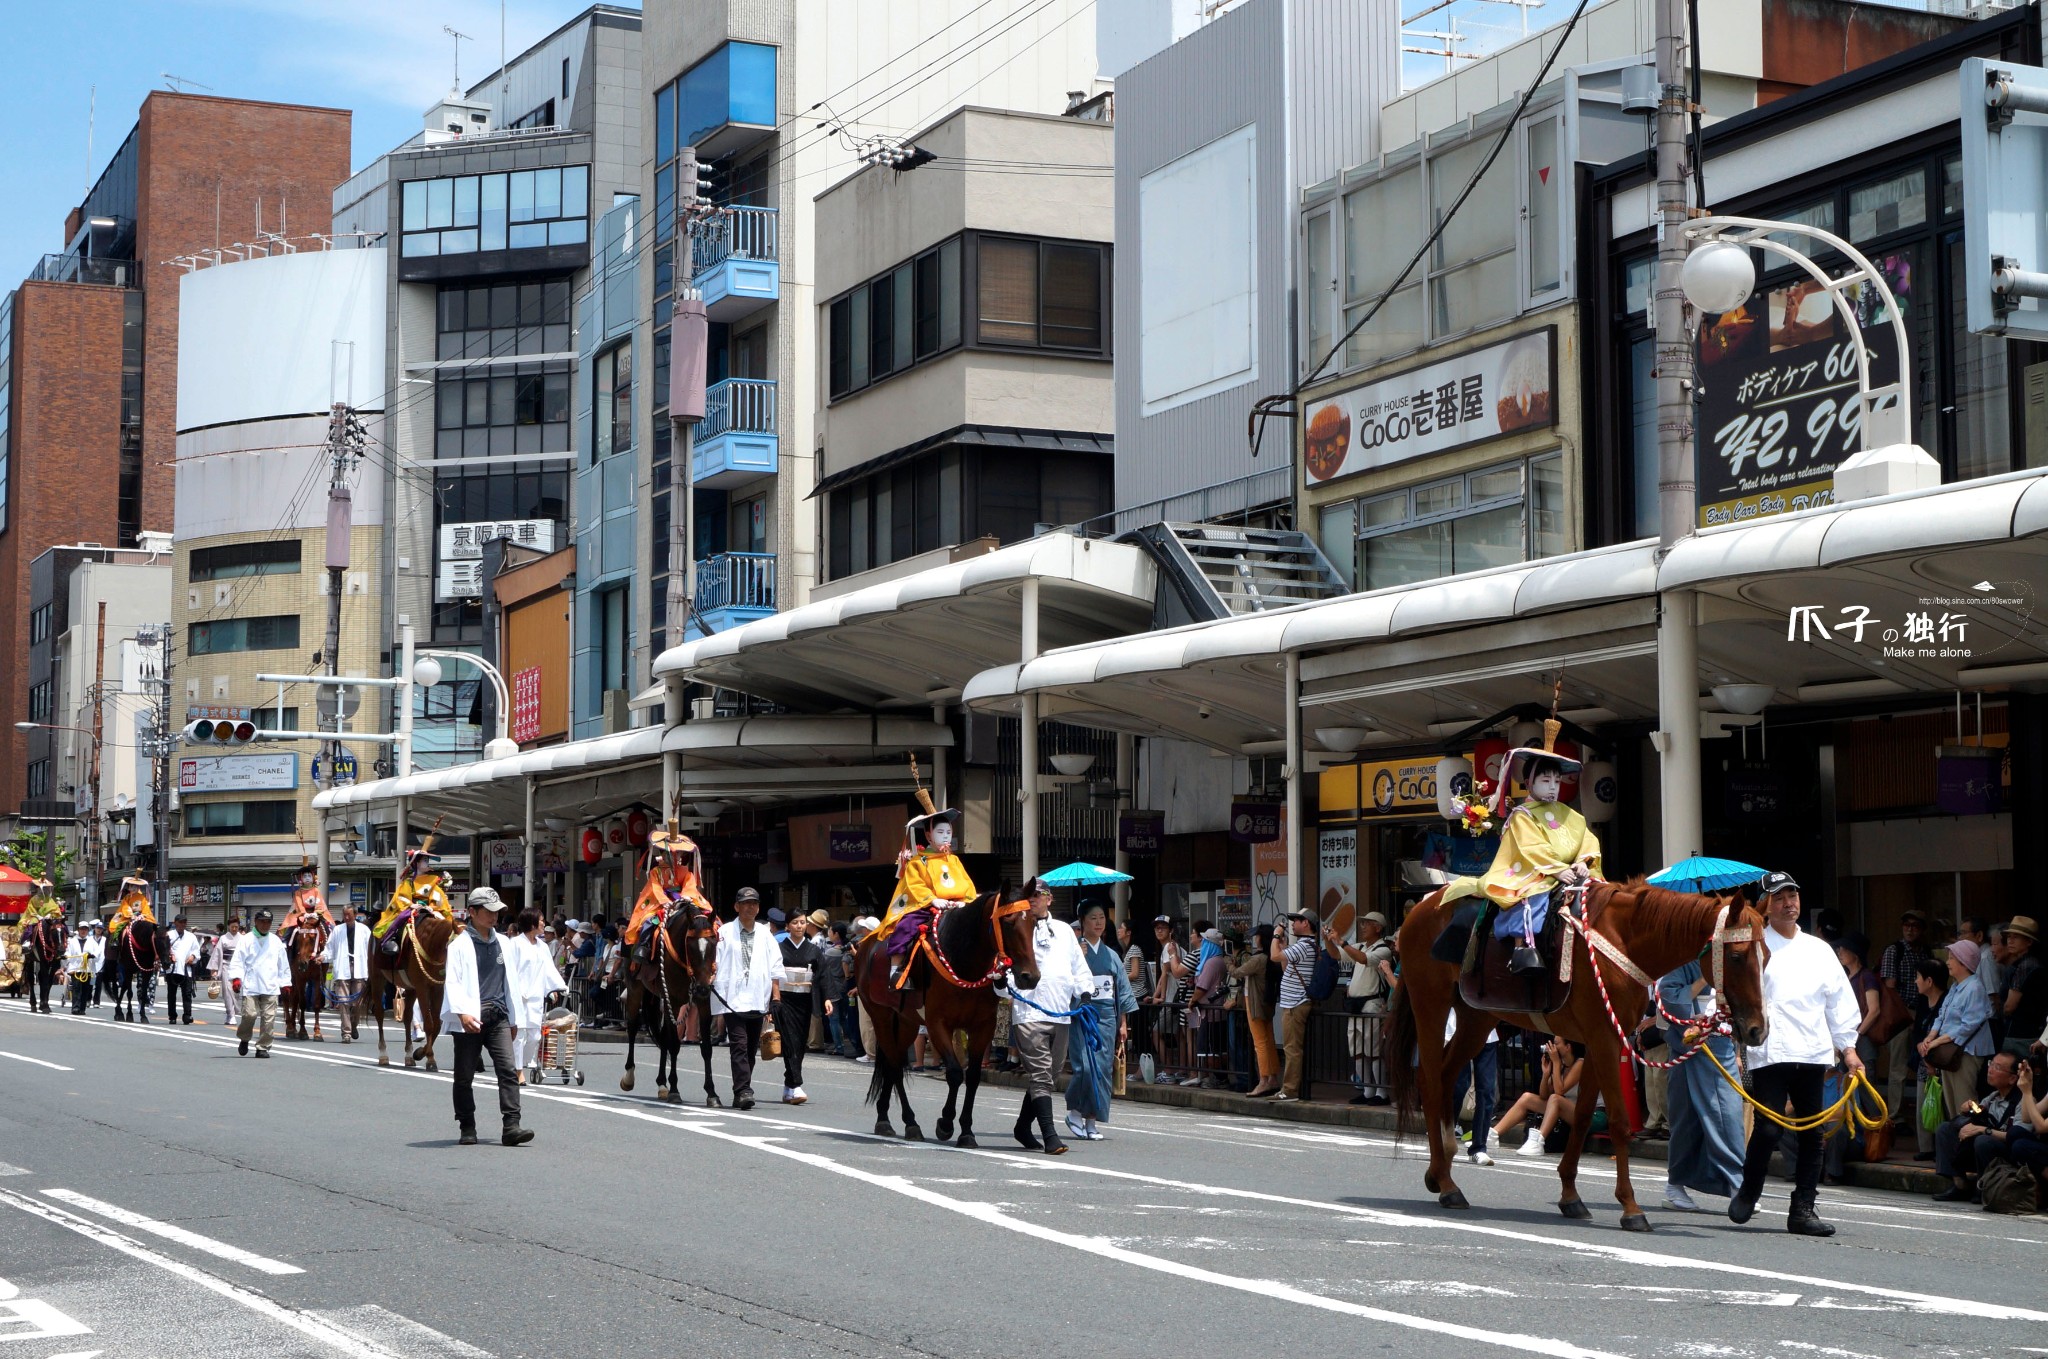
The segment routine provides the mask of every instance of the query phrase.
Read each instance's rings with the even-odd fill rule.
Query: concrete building
[[[827,351],[816,413],[822,580],[811,592],[820,599],[1034,535],[1042,524],[1080,524],[1110,509],[1112,434],[1112,125],[1099,120],[965,107],[910,139],[945,165],[1043,165],[1059,171],[1029,176],[998,171],[865,168],[819,196],[816,206],[818,333]],[[730,551],[708,555],[698,566],[698,609],[714,632],[768,612],[769,554]]]
[[[180,257],[244,255],[267,248],[266,236],[325,232],[330,221],[329,194],[348,171],[350,115],[343,111],[155,91],[86,197],[65,218],[61,245],[0,306],[0,480],[0,646],[24,655],[30,644],[30,564],[51,545],[87,542],[132,547],[142,532],[171,530],[178,351]],[[11,721],[0,724],[0,814],[17,811],[27,794],[30,759]],[[26,679],[17,667],[0,669],[0,712],[19,719],[27,706]]]
[[[474,650],[482,644],[482,543],[496,535],[549,552],[569,545],[576,452],[574,301],[589,289],[595,222],[641,186],[640,13],[602,3],[593,5],[465,91],[454,91],[426,112],[423,130],[333,191],[337,227],[383,235],[388,263],[385,381],[389,391],[387,484],[393,532],[385,561],[383,638],[412,625],[420,644]],[[452,666],[420,701],[414,761],[427,767],[475,757],[496,720],[493,695],[467,667]]]
[[[642,317],[636,343],[653,361],[636,403],[652,429],[650,496],[643,526],[645,603],[634,608],[634,675],[644,683],[652,655],[683,639],[664,636],[669,520],[668,320],[675,289],[678,156],[692,146],[711,169],[712,199],[736,209],[694,242],[694,273],[710,310],[707,417],[695,432],[692,466],[696,492],[690,539],[699,560],[732,552],[774,560],[773,579],[741,581],[748,609],[800,606],[821,579],[816,411],[829,359],[819,329],[817,196],[862,166],[862,152],[894,145],[963,104],[1053,114],[1099,92],[1096,21],[1086,0],[1056,0],[1026,16],[994,14],[967,0],[909,7],[886,0],[855,0],[827,5],[775,0],[767,4],[662,6],[647,13],[642,83],[652,110],[640,181],[655,244],[652,267],[642,271]],[[1171,15],[1162,7],[1140,27],[1170,33]]]
[[[325,672],[331,465],[327,442],[333,405],[354,408],[364,425],[366,456],[347,473],[352,519],[342,588],[339,674],[373,676],[386,673],[381,562],[386,552],[385,304],[386,250],[320,248],[193,268],[181,281],[181,338],[187,357],[179,373],[174,577],[169,602],[175,649],[170,726],[176,732],[198,718],[248,719],[270,730],[315,730],[319,720],[315,689],[259,684],[256,674]],[[236,751],[185,745],[174,761],[178,790],[170,875],[175,903],[192,909],[195,922],[281,900],[319,828],[309,809],[316,743],[262,743]],[[379,690],[368,694],[352,725],[368,730],[390,729]],[[365,861],[338,865],[335,882],[366,902]],[[365,778],[386,752],[355,746]],[[358,843],[368,849],[366,828],[354,827]]]

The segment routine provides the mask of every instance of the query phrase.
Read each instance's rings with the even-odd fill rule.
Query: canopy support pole
[[[524,788],[523,893],[523,905],[537,910],[541,907],[536,890],[536,833],[535,818],[536,782],[530,775],[523,780]]]
[[[1658,689],[1660,728],[1653,736],[1660,757],[1661,843],[1663,863],[1673,864],[1702,852],[1703,829],[1698,672],[1697,604],[1695,592],[1681,589],[1664,592],[1660,602],[1658,629]]]
[[[1021,870],[1027,882],[1039,873],[1039,703],[1037,693],[1027,691],[1022,697],[1020,754],[1021,850]],[[1038,656],[1040,581],[1034,575],[1022,581],[1021,636],[1021,662],[1027,665]]]
[[[936,805],[942,808],[950,805],[948,750],[944,745],[934,745],[930,752],[934,796]],[[943,726],[947,721],[947,704],[934,702],[931,709],[933,724]]]
[[[1118,827],[1112,866],[1120,873],[1129,873],[1131,857],[1125,847],[1121,832],[1123,815],[1132,805],[1132,781],[1134,770],[1135,737],[1130,733],[1118,732],[1116,738],[1114,777],[1116,790],[1116,810],[1118,814]],[[1114,918],[1119,921],[1129,921],[1130,886],[1129,882],[1119,882],[1113,885]]]
[[[1301,850],[1304,832],[1302,821],[1302,758],[1301,669],[1299,652],[1289,651],[1285,658],[1285,779],[1286,797],[1284,827],[1287,871],[1283,910],[1293,912],[1301,908],[1304,869]]]

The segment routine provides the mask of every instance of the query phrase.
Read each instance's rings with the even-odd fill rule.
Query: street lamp
[[[1801,223],[1710,215],[1692,221],[1683,228],[1687,237],[1700,243],[1684,261],[1680,282],[1689,302],[1703,313],[1720,314],[1741,305],[1755,288],[1755,269],[1747,251],[1753,248],[1795,264],[1828,294],[1852,344],[1858,388],[1860,450],[1836,468],[1836,500],[1851,499],[1940,483],[1940,464],[1912,443],[1909,348],[1902,313],[1887,282],[1866,256],[1835,234]],[[1859,285],[1876,289],[1892,331],[1899,359],[1896,381],[1873,389],[1870,378],[1869,352],[1846,290]],[[1808,254],[1774,237],[1800,235],[1842,255],[1852,267],[1839,277],[1830,276]]]
[[[496,698],[497,736],[486,743],[483,750],[483,759],[497,759],[519,754],[519,745],[509,737],[510,701],[508,687],[497,667],[477,656],[463,652],[433,649],[418,649],[410,677],[415,685],[431,688],[443,678],[443,661],[460,662],[475,666],[491,682]]]

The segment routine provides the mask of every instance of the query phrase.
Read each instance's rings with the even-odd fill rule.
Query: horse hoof
[[[1427,1191],[1433,1194],[1439,1193],[1440,1187],[1439,1182],[1434,1170],[1425,1170],[1425,1186]]]
[[[885,1120],[876,1122],[874,1132],[876,1136],[894,1138],[897,1134],[892,1124]]]
[[[439,1068],[436,1062],[430,1057],[425,1064],[425,1069],[430,1072],[438,1072]]]
[[[971,1132],[962,1130],[955,1145],[963,1149],[977,1149],[979,1144]]]
[[[380,1055],[377,1060],[379,1067],[390,1067],[390,1062],[387,1056]]]
[[[705,1101],[705,1107],[710,1108],[720,1108],[724,1107],[722,1099],[715,1094],[707,1094]]]
[[[628,1072],[622,1076],[620,1083],[620,1090],[629,1092],[633,1090],[635,1086],[635,1078],[632,1072]]]
[[[680,1096],[679,1092],[672,1089],[661,1096],[661,1101],[670,1104],[681,1105],[683,1101]]]
[[[1652,1225],[1646,1214],[1637,1213],[1622,1216],[1621,1224],[1625,1231],[1648,1234],[1653,1231]]]
[[[920,1142],[926,1140],[921,1127],[913,1122],[906,1122],[903,1137],[909,1141]]]
[[[949,1120],[942,1119],[936,1126],[936,1139],[943,1142],[952,1140],[954,1131],[954,1124]]]
[[[1453,1189],[1438,1195],[1438,1200],[1441,1207],[1449,1209],[1467,1209],[1471,1206],[1465,1195],[1459,1190]]]
[[[417,1060],[411,1057],[407,1057],[404,1061],[404,1066],[408,1069],[413,1069],[418,1065]]]
[[[1590,1211],[1582,1200],[1575,1199],[1568,1201],[1561,1202],[1559,1206],[1561,1214],[1569,1219],[1580,1220],[1591,1218]]]

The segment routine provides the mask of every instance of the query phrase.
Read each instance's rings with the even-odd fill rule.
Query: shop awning
[[[536,819],[585,821],[608,816],[635,803],[660,804],[662,753],[683,755],[682,791],[689,798],[774,804],[827,795],[907,792],[908,782],[901,755],[951,747],[951,729],[921,718],[852,716],[776,716],[692,721],[667,730],[653,727],[523,752],[518,755],[329,790],[316,795],[313,807],[323,814],[367,811],[410,797],[413,824],[424,825],[443,817],[448,831],[461,834],[520,829],[524,825],[526,784],[534,783]]]
[[[2024,594],[2023,582],[2048,582],[2048,481],[2038,471],[1708,530],[1679,544],[1660,565],[1654,542],[1644,541],[1213,623],[1072,647],[986,671],[966,684],[962,701],[977,710],[1015,712],[1021,693],[1037,692],[1045,717],[1108,729],[1179,737],[1235,753],[1283,738],[1284,656],[1301,654],[1305,729],[1361,730],[1365,746],[1425,742],[1515,703],[1546,701],[1561,669],[1566,711],[1582,724],[1655,717],[1657,612],[1660,591],[1687,585],[1700,592],[1700,689],[1728,683],[1769,683],[1779,704],[2002,684],[2048,686],[2048,656],[2026,626],[2033,606],[1987,602]],[[1886,656],[1880,630],[1930,612],[1968,615],[1967,645],[1952,656]],[[1881,626],[1857,641],[1838,630],[1864,607]],[[1828,632],[1810,631],[1793,611],[1809,607]]]
[[[1054,532],[983,555],[814,603],[669,649],[654,662],[657,679],[686,680],[739,691],[812,713],[922,706],[955,695],[974,674],[1019,656],[1026,582],[1036,581],[1040,646],[1054,649],[1144,629],[1152,615],[1155,567],[1138,547]]]

